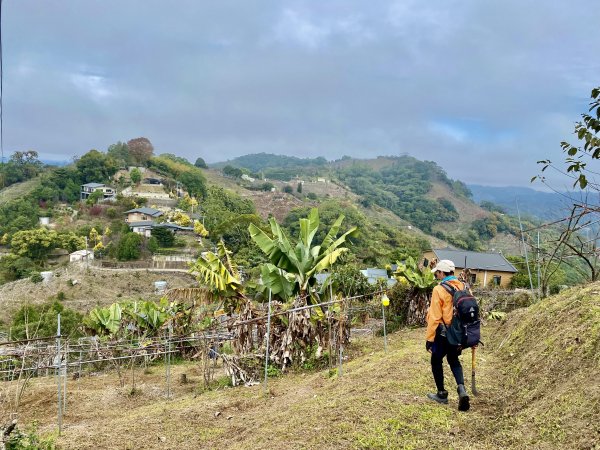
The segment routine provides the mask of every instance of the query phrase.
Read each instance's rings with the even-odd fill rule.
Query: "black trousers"
[[[431,359],[432,372],[438,391],[444,391],[443,358],[446,357],[457,384],[464,384],[463,370],[458,357],[462,352],[457,347],[450,345],[445,337],[440,335],[438,328],[432,350]]]

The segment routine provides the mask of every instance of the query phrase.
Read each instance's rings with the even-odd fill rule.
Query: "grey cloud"
[[[333,0],[326,2],[291,0],[256,3],[230,0],[211,2],[181,0],[167,4],[154,0],[61,0],[24,0],[3,3],[3,16],[5,152],[34,147],[44,156],[81,154],[91,148],[104,149],[113,142],[139,136],[150,138],[158,152],[175,152],[193,159],[200,155],[210,162],[261,151],[312,157],[321,155],[334,159],[346,154],[361,157],[406,153],[440,163],[451,176],[468,182],[525,185],[537,171],[536,161],[544,158],[561,159],[559,141],[571,138],[572,124],[586,108],[589,92],[598,82],[598,65],[590,57],[598,47],[597,16],[593,0],[547,3],[540,0],[489,2],[471,0],[442,2]]]

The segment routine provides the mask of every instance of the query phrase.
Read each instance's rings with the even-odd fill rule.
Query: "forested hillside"
[[[451,180],[442,168],[432,161],[421,161],[410,156],[390,157],[380,157],[368,160],[360,160],[346,157],[325,165],[316,160],[302,159],[278,155],[258,154],[241,157],[227,162],[226,167],[237,167],[240,171],[239,176],[245,172],[255,174],[279,173],[274,164],[282,164],[289,174],[294,173],[296,178],[290,185],[301,179],[305,182],[319,178],[326,182],[336,183],[358,196],[356,202],[366,210],[377,207],[389,210],[407,223],[430,235],[456,246],[473,250],[487,250],[489,241],[499,233],[517,234],[517,225],[498,210],[481,208],[471,200],[471,191],[459,180]],[[460,217],[457,205],[462,206]]]

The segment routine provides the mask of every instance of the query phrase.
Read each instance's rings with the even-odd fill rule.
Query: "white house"
[[[101,183],[88,183],[81,185],[80,200],[85,200],[93,193],[99,190],[103,192],[103,201],[110,200],[114,200],[116,197],[116,193],[114,189]]]

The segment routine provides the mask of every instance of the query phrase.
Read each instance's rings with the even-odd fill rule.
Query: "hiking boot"
[[[448,404],[448,392],[446,391],[439,391],[436,393],[428,393],[427,396],[430,399],[442,404]]]
[[[457,388],[458,396],[459,396],[458,409],[460,411],[468,411],[470,407],[470,399],[467,392],[465,387],[463,384],[459,384]]]

